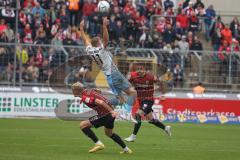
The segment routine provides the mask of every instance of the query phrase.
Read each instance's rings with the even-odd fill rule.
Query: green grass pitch
[[[39,120],[35,119],[0,119],[0,159],[3,160],[240,160],[240,125],[221,125],[199,124],[169,124],[172,125],[173,136],[170,138],[161,130],[147,123],[143,123],[143,124],[136,142],[127,144],[133,151],[133,155],[120,155],[119,152],[122,149],[110,139],[104,136],[102,128],[95,130],[97,135],[105,143],[106,149],[94,154],[89,154],[88,151],[93,145],[93,143],[79,131],[79,122],[68,122],[55,119],[43,119]],[[129,136],[132,130],[132,124],[129,122],[117,122],[115,125],[115,131],[123,138]]]

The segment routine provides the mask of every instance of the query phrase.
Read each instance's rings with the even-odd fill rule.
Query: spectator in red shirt
[[[31,24],[26,24],[24,30],[24,36],[28,35],[26,34],[31,34],[32,36],[32,31],[30,25]]]
[[[155,8],[155,15],[161,15],[163,10],[162,6],[159,4],[157,4]]]
[[[146,9],[147,8],[148,9],[153,7],[154,9],[154,0],[148,0],[147,3]]]
[[[27,33],[25,37],[23,38],[23,42],[26,43],[28,43],[32,44],[33,43],[32,34],[28,33]]]
[[[198,31],[199,25],[199,20],[195,13],[196,12],[192,12],[190,17],[189,18],[189,30],[193,32],[194,33],[196,33]]]
[[[228,64],[227,66],[228,62],[228,56],[230,55],[231,51],[228,41],[224,40],[222,45],[221,45],[219,49],[218,58],[220,62],[219,75],[223,76],[227,76],[226,75],[228,71]]]
[[[25,0],[23,4],[23,8],[26,8],[28,5],[29,2],[32,6],[35,6],[35,4],[34,0]]]
[[[132,1],[129,0],[125,6],[123,10],[123,12],[125,12],[127,14],[131,15],[131,16],[136,12],[135,9],[132,4]]]
[[[140,24],[142,27],[144,25],[146,20],[145,16],[140,14],[140,12],[136,12],[136,14],[134,18],[137,24]]]
[[[35,63],[36,61],[36,66],[38,67],[42,67],[43,61],[44,59],[42,49],[40,46],[37,51],[37,53],[35,57],[34,58]]]
[[[6,26],[5,21],[6,20],[2,19],[0,21],[0,34],[6,30],[7,28],[7,24]]]
[[[223,41],[227,41],[228,44],[231,44],[232,40],[232,31],[230,29],[228,24],[226,24],[225,27],[221,32],[222,37]]]
[[[182,10],[180,14],[176,17],[176,21],[179,22],[181,27],[183,28],[184,32],[186,32],[187,28],[188,30],[189,24],[189,20],[184,10]]]
[[[228,42],[229,41],[224,40],[222,44],[219,49],[218,58],[222,61],[224,61],[225,60],[227,55],[229,55],[231,51],[230,46]]]
[[[86,17],[90,16],[94,11],[96,7],[96,4],[95,4],[90,1],[85,1],[83,8],[83,16]]]
[[[56,21],[54,25],[52,25],[51,32],[52,37],[54,37],[59,31],[61,29],[61,25],[59,24],[61,24],[61,20],[60,19],[56,19]]]
[[[20,26],[18,27],[22,27],[20,28],[24,27],[27,22],[27,17],[23,10],[21,10],[19,14],[19,16]]]

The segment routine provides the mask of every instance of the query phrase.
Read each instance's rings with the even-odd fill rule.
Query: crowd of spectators
[[[188,50],[194,50],[199,51],[203,50],[202,44],[198,37],[198,32],[203,30],[204,25],[205,37],[207,41],[211,40],[214,51],[222,52],[226,51],[227,53],[234,37],[235,50],[239,52],[240,26],[238,19],[235,17],[232,23],[228,26],[222,22],[221,17],[217,17],[214,9],[212,5],[206,7],[201,0],[109,0],[111,7],[110,13],[107,15],[109,19],[109,32],[111,44],[117,45],[124,41],[130,43],[129,47],[135,48],[155,48],[160,49],[172,55],[176,54],[180,55],[181,59],[174,59],[170,68],[173,72],[178,68],[177,70],[183,70],[184,64],[181,60],[192,55]],[[0,0],[1,11],[0,15],[0,42],[14,42],[16,37],[18,42],[29,44],[76,45],[82,45],[82,41],[78,26],[82,19],[86,19],[86,30],[90,36],[96,36],[101,34],[101,18],[106,15],[98,12],[97,6],[98,0],[5,0]],[[36,82],[39,81],[41,74],[51,74],[51,72],[44,69],[55,60],[58,62],[64,61],[65,55],[59,48],[49,48],[45,53],[41,47],[33,49],[30,47],[20,47],[18,52],[24,52],[24,48],[26,49],[27,59],[24,70],[24,80]],[[17,37],[14,32],[16,25],[15,21],[16,17],[15,7],[17,1],[19,2],[18,30]],[[7,56],[5,51],[0,54],[0,60],[7,57],[12,57],[13,51]],[[218,54],[214,57],[218,60],[222,60],[225,54]],[[13,67],[9,64],[1,65],[1,67],[7,67],[10,72]],[[197,76],[195,69],[191,74]],[[48,78],[40,78],[44,81]],[[197,53],[201,56],[201,51]],[[18,57],[19,60],[24,57]]]

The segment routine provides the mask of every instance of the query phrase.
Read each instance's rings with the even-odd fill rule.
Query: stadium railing
[[[178,50],[174,50],[170,52],[165,50],[157,49],[128,48],[123,52],[121,54],[117,53],[114,54],[114,59],[120,71],[125,75],[129,72],[130,67],[132,63],[140,63],[145,65],[147,70],[159,75],[159,65],[164,66],[172,72],[174,78],[173,81],[178,82],[174,87],[177,90],[189,90],[199,82],[202,82],[208,90],[230,91],[232,92],[240,90],[240,52],[234,52],[228,53],[222,52],[222,53],[210,51],[189,51],[189,53],[182,53]],[[68,83],[79,77],[76,77],[79,70],[78,62],[72,65],[72,60],[75,58],[86,54],[84,50],[83,46],[65,46],[43,45],[18,44],[10,43],[0,43],[0,85],[17,86],[49,86],[49,78],[53,73],[54,69],[64,65],[62,71],[54,75],[56,80],[65,78],[64,75],[71,73],[68,77]],[[102,73],[99,71],[93,71],[97,68],[95,64],[91,64],[92,72],[96,72],[96,85],[100,87],[107,87],[107,84]],[[176,64],[180,67],[182,74],[176,74]]]

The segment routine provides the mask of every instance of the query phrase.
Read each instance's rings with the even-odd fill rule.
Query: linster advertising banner
[[[54,109],[57,107],[59,102],[64,99],[70,99],[74,97],[70,95],[55,94],[51,94],[43,93],[45,94],[29,93],[14,93],[6,92],[4,93],[0,93],[0,117],[4,117],[25,116],[38,116],[51,117],[55,117]]]
[[[96,115],[96,112],[94,112],[83,103],[80,103],[80,98],[76,98],[72,95],[68,95],[55,93],[22,93],[4,92],[0,92],[0,117],[46,117],[59,118],[65,120],[83,120],[91,117]],[[116,106],[116,111],[120,114],[119,118],[124,117],[125,120],[129,120],[130,117],[127,117],[126,114],[127,112],[123,106]],[[159,117],[159,113],[158,115],[157,117]]]

